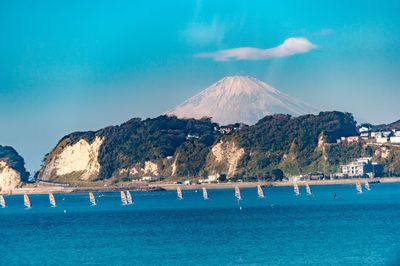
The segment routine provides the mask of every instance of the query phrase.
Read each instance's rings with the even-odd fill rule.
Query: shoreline
[[[370,182],[383,183],[400,183],[400,178],[390,178],[363,179],[356,178],[352,179],[328,180],[322,180],[300,181],[295,181],[297,182],[290,181],[286,181],[278,182],[280,181],[270,182],[237,182],[225,183],[205,184],[183,185],[171,184],[167,183],[159,185],[166,190],[175,190],[177,186],[181,186],[183,189],[192,190],[197,190],[205,187],[208,189],[224,189],[231,188],[233,189],[236,185],[240,188],[251,188],[260,185],[263,187],[291,187],[296,182],[299,186],[305,186],[306,182],[311,186],[318,186],[341,185],[355,185],[358,180],[362,183],[366,181]]]
[[[20,188],[14,189],[10,195],[35,194],[46,194],[50,193],[59,194],[74,194],[92,192],[117,192],[124,190],[147,192],[160,191],[168,191],[175,190],[178,186],[185,190],[198,190],[205,186],[208,189],[232,189],[236,186],[243,188],[251,188],[260,185],[264,187],[284,187],[293,186],[294,182],[300,186],[304,186],[307,182],[310,186],[341,185],[354,185],[358,181],[364,183],[364,181],[382,183],[400,183],[400,178],[395,178],[392,177],[388,178],[364,179],[352,178],[354,179],[327,180],[322,180],[300,181],[295,182],[290,181],[260,182],[245,182],[211,183],[203,184],[183,185],[171,183],[156,182],[148,183],[140,182],[142,183],[123,183],[119,185],[111,186],[72,187],[52,185],[41,185],[37,184],[33,185],[25,185]]]
[[[82,187],[75,187],[53,186],[38,185],[34,186],[22,186],[21,188],[17,188],[12,191],[13,192],[8,194],[4,193],[3,195],[20,195],[27,194],[31,195],[38,194],[46,194],[50,193],[59,194],[78,194],[92,192],[105,192],[103,193],[112,192],[119,192],[122,190],[136,191],[143,192],[163,191],[166,190],[158,186],[150,186],[138,185],[134,185],[116,186],[111,186],[103,187],[105,186]]]

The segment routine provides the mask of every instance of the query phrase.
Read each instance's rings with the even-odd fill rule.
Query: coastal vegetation
[[[98,179],[110,178],[119,174],[120,170],[130,168],[137,165],[142,166],[147,162],[155,162],[159,171],[164,173],[170,171],[163,162],[166,159],[174,157],[179,167],[176,174],[198,174],[204,167],[207,155],[214,142],[219,139],[221,134],[214,129],[219,125],[211,122],[210,118],[198,119],[179,119],[173,116],[160,116],[156,118],[143,120],[139,118],[135,118],[118,126],[108,127],[95,132],[76,132],[66,136],[61,140],[54,150],[45,157],[44,164],[48,163],[54,155],[58,153],[67,145],[72,145],[76,143],[82,138],[91,143],[97,135],[105,139],[98,153],[98,161],[101,167],[98,175]],[[53,176],[52,180],[59,177]]]
[[[92,181],[108,179],[129,180],[143,176],[184,177],[206,177],[210,175],[221,174],[227,179],[260,180],[282,180],[285,175],[295,175],[318,171],[325,173],[335,173],[339,171],[340,165],[363,156],[375,156],[377,149],[359,142],[349,143],[345,142],[337,143],[339,138],[358,135],[356,122],[351,114],[339,112],[322,112],[317,115],[307,115],[296,117],[288,115],[274,115],[265,117],[252,126],[244,126],[239,124],[221,127],[209,118],[197,119],[180,119],[174,116],[161,116],[144,120],[136,118],[117,126],[111,126],[97,131],[77,132],[65,136],[53,150],[44,158],[44,165],[39,174],[39,180],[46,171],[51,173],[49,180],[65,182],[83,180],[84,173],[79,170],[60,176],[51,167],[62,157],[57,157],[66,147],[70,147],[82,140],[93,143],[98,136],[102,141],[97,153],[88,152],[93,156],[91,166],[98,164],[99,168]],[[384,158],[376,158],[376,160],[386,162],[391,171],[400,173],[399,164],[400,152],[394,151],[391,156]]]
[[[280,115],[268,116],[262,119],[255,125],[235,133],[235,135],[246,152],[242,159],[239,174],[244,178],[252,176],[262,177],[264,175],[270,175],[271,171],[275,169],[281,169],[288,174],[299,174],[311,171],[323,171],[336,166],[343,161],[338,159],[340,152],[346,148],[336,144],[336,139],[345,136],[357,135],[356,123],[351,114],[338,112],[322,112],[318,115],[307,115],[294,118],[288,115]],[[349,157],[354,158],[359,155],[358,151],[351,149]]]

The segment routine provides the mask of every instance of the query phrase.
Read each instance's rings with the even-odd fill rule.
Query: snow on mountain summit
[[[279,113],[297,116],[305,114],[317,113],[318,110],[297,99],[294,98],[255,78],[247,76],[228,76],[218,81],[198,94],[190,98],[167,113],[169,115],[175,115],[180,118],[195,118],[210,117],[220,125],[240,122],[252,125],[265,116]]]

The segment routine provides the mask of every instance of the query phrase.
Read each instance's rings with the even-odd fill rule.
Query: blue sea
[[[50,208],[47,195],[31,195],[32,209],[24,209],[22,196],[6,196],[8,207],[0,210],[1,265],[287,265],[400,265],[400,184],[371,184],[372,191],[357,194],[354,186],[349,185],[327,186],[311,186],[314,196],[307,196],[304,187],[300,187],[301,195],[296,198],[291,187],[264,188],[265,199],[258,198],[255,188],[242,189],[242,199],[238,204],[231,189],[209,190],[209,200],[203,200],[201,191],[183,190],[183,200],[177,200],[175,191],[149,192],[133,192],[135,205],[121,206],[119,193],[95,193],[98,205],[91,207],[87,194],[54,195],[59,207]],[[338,198],[333,198],[335,192]]]

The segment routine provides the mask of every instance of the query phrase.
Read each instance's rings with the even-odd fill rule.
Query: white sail
[[[306,183],[306,189],[307,195],[312,195],[311,189],[308,183]]]
[[[242,199],[241,196],[240,188],[237,186],[235,186],[235,198],[236,196],[237,200],[241,200]]]
[[[297,183],[294,183],[293,188],[294,186],[294,192],[296,196],[299,196],[300,194],[299,188]]]
[[[206,188],[204,187],[202,188],[203,192],[203,196],[204,200],[208,200],[208,193]]]
[[[360,181],[357,181],[356,185],[356,189],[359,194],[362,193],[363,193],[362,188]]]
[[[24,194],[24,204],[28,209],[32,207],[31,204],[29,197],[27,194]]]
[[[0,195],[0,204],[3,209],[4,207],[5,209],[6,205],[5,199],[3,195]]]
[[[95,206],[96,204],[96,200],[93,193],[91,192],[89,192],[89,197],[90,201],[92,204],[92,206]]]
[[[179,200],[182,200],[183,198],[182,191],[180,187],[177,187],[177,196]]]
[[[257,191],[259,198],[264,198],[265,196],[263,191],[261,185],[257,185]]]
[[[366,181],[365,184],[365,188],[368,192],[369,191],[371,190],[370,185],[368,181]]]
[[[126,191],[126,194],[127,204],[133,204],[133,198],[130,192],[131,191]]]
[[[127,198],[125,193],[123,192],[125,191],[121,191],[120,194],[122,205],[127,205]]]
[[[49,193],[49,200],[50,204],[52,207],[56,207],[56,203],[55,198],[53,194],[54,193]]]

